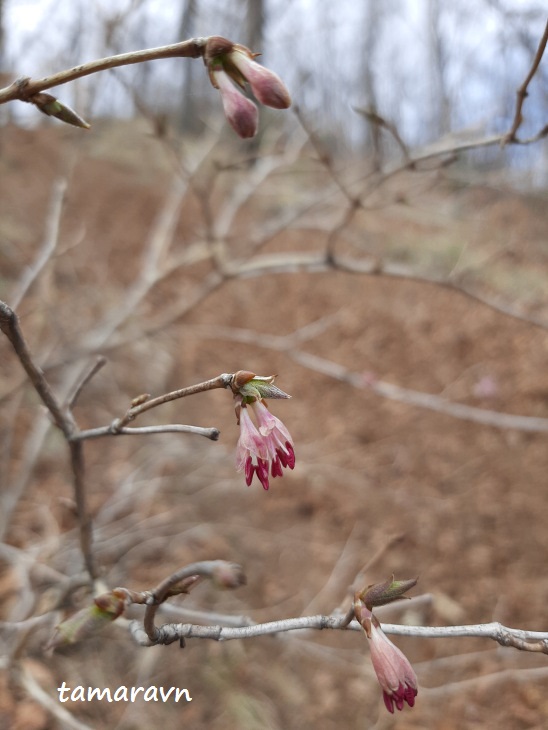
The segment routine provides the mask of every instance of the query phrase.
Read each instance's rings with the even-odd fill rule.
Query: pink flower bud
[[[410,663],[400,649],[393,644],[383,632],[376,618],[372,616],[370,631],[370,648],[372,664],[383,692],[384,703],[390,713],[394,713],[394,704],[399,711],[403,709],[404,701],[413,708],[417,691],[417,677]]]
[[[257,100],[264,105],[277,109],[287,109],[291,104],[291,99],[287,89],[279,77],[272,71],[260,65],[250,57],[250,52],[245,47],[235,45],[233,51],[226,55],[230,61],[250,85],[253,93]]]
[[[258,126],[258,112],[257,108],[253,102],[245,97],[233,84],[224,70],[220,69],[215,69],[212,73],[215,84],[220,91],[225,115],[227,119],[237,134],[242,138],[250,138],[255,136]]]

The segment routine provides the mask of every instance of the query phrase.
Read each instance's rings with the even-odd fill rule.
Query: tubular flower
[[[240,437],[238,443],[236,457],[236,464],[238,471],[244,471],[247,485],[251,484],[254,474],[256,474],[264,489],[269,490],[269,472],[273,478],[283,475],[283,467],[293,469],[295,465],[295,456],[292,439],[288,431],[282,422],[270,413],[264,405],[258,401],[250,403],[258,422],[259,428],[255,427],[246,405],[242,404],[239,415],[240,425]]]
[[[394,713],[394,704],[399,711],[403,709],[404,701],[413,708],[417,691],[417,677],[410,663],[402,652],[388,638],[382,630],[376,618],[371,616],[370,636],[368,636],[370,643],[371,660],[380,685],[383,691],[383,696],[386,707],[390,713]]]
[[[258,110],[255,104],[243,95],[230,80],[227,74],[223,69],[213,71],[212,76],[216,85],[220,92],[225,116],[236,133],[242,138],[250,138],[255,136],[258,126]]]

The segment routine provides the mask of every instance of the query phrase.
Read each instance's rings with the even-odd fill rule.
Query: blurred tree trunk
[[[431,82],[431,92],[430,107],[432,111],[431,123],[431,132],[436,138],[448,133],[451,127],[451,105],[446,82],[447,50],[444,46],[441,33],[440,14],[440,0],[428,0],[428,6],[427,17]]]
[[[4,4],[3,0],[0,0],[0,62],[1,64],[3,59],[4,43],[4,24],[3,20],[4,14]],[[0,68],[1,71],[1,65]]]
[[[264,0],[244,0],[244,11],[246,15],[246,44],[253,52],[263,52],[264,22],[265,15],[264,10]]]
[[[379,113],[375,86],[374,67],[374,56],[376,48],[376,44],[382,22],[383,9],[382,4],[372,0],[368,0],[364,5],[364,26],[362,50],[360,62],[360,89],[363,100],[363,107],[375,114]],[[383,161],[381,131],[379,126],[368,121],[363,116],[366,127],[364,145],[366,153],[371,153],[373,169],[379,170]]]
[[[252,52],[261,53],[265,51],[263,43],[264,41],[264,33],[265,15],[264,0],[243,0],[242,12],[245,13],[245,38],[243,42]],[[251,161],[253,157],[259,150],[264,129],[261,123],[257,136],[247,142],[246,149]],[[263,113],[261,109],[259,113]]]
[[[4,0],[0,0],[0,89],[8,85],[14,78],[8,73],[7,62],[7,58],[5,48],[6,37],[5,32],[4,17],[5,5]],[[6,104],[1,106],[0,107],[0,126],[4,125],[10,120],[11,112],[11,104]]]
[[[200,119],[196,95],[197,81],[196,73],[200,73],[200,80],[203,84],[204,70],[195,63],[186,63],[184,67],[184,72],[182,92],[182,104],[177,120],[180,131],[198,135],[203,129],[203,123]],[[186,0],[183,6],[179,25],[177,41],[181,41],[193,37],[196,23],[197,5],[197,0]]]

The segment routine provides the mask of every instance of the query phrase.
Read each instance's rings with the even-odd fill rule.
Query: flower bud
[[[48,648],[56,649],[58,646],[74,644],[98,633],[107,625],[118,618],[123,613],[125,606],[125,595],[120,591],[115,590],[98,596],[93,604],[79,611],[58,625],[53,636],[48,644]]]
[[[261,376],[245,371],[238,371],[234,377],[232,385],[233,392],[242,396],[244,400],[250,403],[268,398],[275,399],[288,399],[292,397],[273,384],[274,380],[277,376]]]
[[[399,711],[403,709],[404,701],[413,708],[418,690],[418,684],[416,675],[410,663],[401,650],[390,641],[383,631],[377,619],[373,615],[371,619],[370,646],[371,660],[380,685],[383,691],[383,697],[386,707],[390,713],[394,713],[394,704]]]
[[[383,583],[370,585],[357,594],[370,611],[375,607],[385,605],[404,598],[409,598],[403,594],[416,585],[418,578],[399,581],[395,581],[393,576]]]
[[[278,75],[253,60],[254,55],[245,47],[237,44],[228,55],[228,60],[249,84],[255,97],[261,104],[277,109],[287,109],[291,104],[291,99],[287,89]]]
[[[220,91],[225,115],[230,124],[236,133],[242,138],[249,138],[254,137],[257,132],[258,124],[258,111],[256,105],[250,100],[245,97],[232,83],[224,70],[220,69],[213,69],[212,74],[212,80],[214,84]]]
[[[227,590],[234,589],[246,584],[246,577],[241,566],[235,563],[224,561],[219,561],[212,571],[211,578],[212,582],[218,589]]]
[[[90,125],[68,106],[62,103],[52,95],[45,93],[37,93],[29,99],[36,107],[46,115],[55,117],[64,122],[83,129],[89,129]]]
[[[229,53],[234,49],[234,43],[227,39],[221,36],[212,36],[207,39],[205,47],[204,60],[207,66],[214,59]]]

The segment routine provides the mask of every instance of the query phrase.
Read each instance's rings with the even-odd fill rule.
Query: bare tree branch
[[[73,392],[68,399],[68,406],[70,410],[73,410],[76,405],[81,392],[94,376],[103,368],[107,361],[105,357],[100,355],[96,357],[94,362],[90,366],[88,371],[83,373],[82,377],[79,383],[76,383]]]
[[[192,425],[174,424],[166,424],[165,425],[138,427],[140,428],[116,427],[108,426],[85,430],[80,431],[72,437],[74,441],[90,440],[103,437],[117,435],[146,435],[166,433],[188,433],[202,436],[214,441],[219,440],[220,432],[216,427],[204,428]]]
[[[104,363],[100,358],[75,386],[73,394],[68,398],[69,406],[63,407],[41,369],[35,362],[22,333],[17,316],[8,305],[0,301],[0,328],[12,344],[13,348],[35,389],[50,413],[56,426],[61,430],[68,445],[72,470],[74,495],[78,516],[80,535],[80,545],[86,568],[92,580],[96,579],[98,575],[93,555],[92,544],[93,538],[91,518],[87,509],[85,487],[85,471],[83,447],[84,440],[110,435],[126,434],[130,435],[172,432],[181,432],[198,434],[217,441],[219,434],[218,429],[213,428],[205,429],[177,424],[165,426],[154,426],[137,429],[125,428],[126,424],[136,418],[140,413],[167,402],[211,389],[230,387],[233,378],[232,374],[223,374],[214,379],[135,404],[122,418],[115,421],[110,426],[80,432],[69,405],[75,402],[82,388]],[[19,498],[19,490],[15,490],[15,499]]]
[[[480,408],[450,401],[441,396],[409,389],[351,370],[340,364],[319,356],[300,350],[295,346],[299,343],[298,332],[283,336],[271,335],[267,338],[259,337],[256,332],[240,328],[208,326],[196,326],[192,328],[203,337],[235,340],[286,353],[294,361],[307,368],[361,390],[370,390],[379,396],[414,406],[441,413],[457,418],[499,428],[514,429],[534,433],[548,433],[548,418],[512,414]]]
[[[31,102],[33,96],[43,91],[75,80],[82,77],[117,67],[157,60],[171,58],[198,58],[204,55],[207,38],[195,38],[180,43],[154,48],[121,54],[89,62],[44,78],[36,81],[26,78],[18,79],[9,86],[0,90],[0,104],[15,100]]]
[[[345,615],[315,615],[285,619],[247,626],[238,627],[214,625],[208,626],[189,624],[166,624],[158,628],[155,640],[151,641],[138,622],[132,622],[130,630],[135,640],[144,647],[156,644],[169,644],[182,639],[193,638],[209,639],[219,641],[253,638],[266,635],[273,635],[292,631],[315,630],[342,630],[363,631],[361,625],[355,620],[345,625]],[[497,622],[485,624],[434,627],[422,626],[412,626],[382,623],[382,628],[385,633],[393,635],[427,638],[448,638],[467,637],[490,638],[505,647],[513,647],[520,650],[548,654],[548,632],[527,631],[507,627]]]
[[[35,260],[31,266],[25,270],[11,299],[11,307],[16,310],[33,283],[50,260],[55,251],[58,241],[60,223],[67,183],[66,179],[62,178],[54,182],[45,228],[44,238]]]
[[[74,730],[92,730],[91,726],[80,721],[70,712],[40,686],[32,674],[28,670],[22,669],[19,675],[20,684],[32,698],[47,710],[60,722],[62,726]]]
[[[143,402],[131,407],[121,419],[117,419],[110,425],[111,433],[116,433],[128,423],[132,421],[139,415],[153,408],[168,402],[195,394],[214,389],[230,387],[233,379],[233,374],[224,373],[215,378],[201,383],[174,391]]]
[[[517,91],[517,96],[515,114],[511,128],[501,141],[502,145],[516,141],[516,133],[523,121],[522,110],[525,99],[528,94],[527,89],[539,66],[545,51],[548,40],[548,20],[543,35],[540,41],[531,67],[524,81]],[[548,125],[544,130],[548,133]]]

